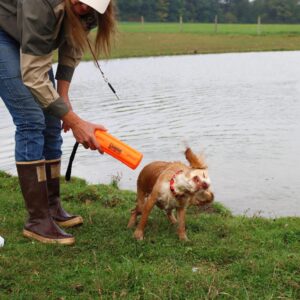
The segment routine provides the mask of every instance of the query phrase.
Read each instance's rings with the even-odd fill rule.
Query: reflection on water
[[[146,163],[155,160],[184,160],[183,152],[186,141],[196,152],[204,152],[209,168],[217,201],[221,202],[238,214],[253,214],[258,212],[266,216],[300,215],[300,207],[298,203],[300,191],[300,142],[298,137],[300,128],[300,71],[299,66],[300,52],[277,52],[275,53],[259,53],[183,56],[113,60],[101,63],[103,69],[120,96],[120,102],[115,98],[92,63],[81,63],[75,73],[71,93],[74,110],[87,120],[104,124],[110,132],[144,154],[144,159],[137,170],[133,171],[107,155],[103,156],[80,147],[73,165],[73,175],[84,178],[92,183],[110,183],[112,176],[122,176],[120,187],[135,190],[135,183],[139,172]],[[0,169],[15,174],[13,154],[13,131],[11,119],[0,101],[0,136],[1,140],[0,155]],[[64,140],[63,172],[65,170],[74,141],[72,135],[67,133]]]

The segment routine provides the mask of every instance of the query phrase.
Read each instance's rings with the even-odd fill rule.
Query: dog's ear
[[[206,169],[207,167],[202,158],[201,158],[192,152],[191,148],[187,147],[185,151],[185,156],[188,162],[189,162],[191,167],[195,169]]]

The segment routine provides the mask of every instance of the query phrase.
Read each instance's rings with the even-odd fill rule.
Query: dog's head
[[[191,187],[191,193],[194,194],[191,201],[193,205],[201,206],[209,203],[213,201],[214,195],[210,188],[211,182],[208,173],[207,165],[205,163],[202,157],[195,155],[189,147],[185,150],[185,156],[190,165],[190,169],[187,175],[189,183]]]

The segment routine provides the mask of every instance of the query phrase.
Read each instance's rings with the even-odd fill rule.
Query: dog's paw
[[[136,225],[136,221],[134,220],[130,220],[127,226],[127,228],[132,228]]]
[[[143,240],[144,239],[144,235],[142,230],[136,230],[134,233],[134,238],[137,240]]]
[[[186,234],[182,234],[184,235],[179,235],[179,238],[181,241],[188,242],[190,241],[187,236]]]

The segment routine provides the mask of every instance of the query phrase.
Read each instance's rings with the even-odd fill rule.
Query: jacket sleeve
[[[56,76],[56,80],[65,80],[70,82],[72,78],[74,70],[79,63],[81,59],[83,54],[80,50],[73,47],[69,44],[67,40],[59,47],[58,56],[58,66]],[[86,31],[86,37],[92,29],[97,27],[97,15],[95,11],[93,11],[86,15],[80,17],[82,23]]]
[[[60,80],[65,80],[71,82],[73,74],[75,69],[79,63],[82,57],[82,53],[80,50],[73,47],[69,45],[67,41],[66,41],[59,47],[58,52],[58,65],[55,79]]]
[[[21,70],[23,82],[30,90],[43,109],[60,118],[70,110],[62,98],[58,94],[49,77],[48,73],[52,67],[53,54],[52,53],[54,42],[62,24],[64,12],[63,7],[63,2],[54,9],[47,0],[25,0],[17,2],[19,6],[18,21],[18,28],[20,33],[21,53]]]

